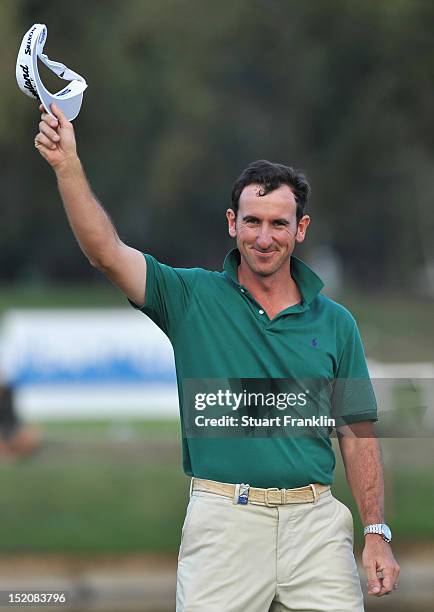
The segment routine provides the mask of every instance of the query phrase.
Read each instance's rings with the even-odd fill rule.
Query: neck
[[[284,304],[288,307],[301,301],[301,294],[294,280],[292,279],[290,271],[290,260],[280,268],[274,274],[267,276],[262,276],[254,272],[245,262],[241,256],[241,261],[238,270],[238,280],[241,285],[245,286],[253,297],[261,304],[274,304],[277,306]]]

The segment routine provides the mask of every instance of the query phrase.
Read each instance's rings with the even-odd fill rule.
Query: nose
[[[273,241],[272,238],[271,233],[269,229],[266,224],[262,224],[260,227],[256,242],[258,248],[262,250],[266,250],[271,247]]]

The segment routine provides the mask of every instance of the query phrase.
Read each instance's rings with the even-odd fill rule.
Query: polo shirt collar
[[[296,283],[299,289],[303,299],[303,303],[306,307],[313,301],[324,286],[323,282],[317,274],[305,263],[293,255],[291,257],[291,276]],[[226,255],[223,267],[227,275],[235,284],[239,285],[238,276],[238,267],[240,263],[241,257],[239,250],[235,247]]]

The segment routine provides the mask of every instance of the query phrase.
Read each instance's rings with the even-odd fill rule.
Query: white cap
[[[24,36],[18,54],[16,66],[16,77],[19,88],[28,96],[40,100],[48,113],[52,115],[50,106],[54,101],[69,120],[73,120],[78,114],[81,107],[84,90],[88,87],[85,79],[59,62],[52,61],[42,52],[47,36],[47,27],[43,24],[34,24]],[[55,94],[51,94],[43,85],[40,78],[38,68],[38,58],[59,77],[70,82],[68,85]]]

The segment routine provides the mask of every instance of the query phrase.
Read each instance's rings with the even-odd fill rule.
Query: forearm
[[[382,457],[379,441],[373,435],[369,437],[354,437],[346,435],[340,438],[339,442],[344,463],[347,480],[358,507],[363,525],[384,523],[384,483]]]
[[[79,159],[76,155],[72,160],[55,170],[59,190],[70,226],[83,252],[92,264],[98,267],[106,265],[109,261],[119,240],[115,229],[109,217],[92,192]]]
[[[372,422],[362,422],[351,425],[351,436],[348,427],[346,435],[342,435],[338,432],[340,447],[345,467],[348,482],[359,509],[360,515],[363,525],[384,523],[384,486],[382,458],[380,445],[374,434]],[[365,538],[365,544],[362,555],[363,566],[368,579],[368,594],[380,597],[397,588],[400,569],[392,553],[390,544],[385,542],[380,534],[367,534]]]

